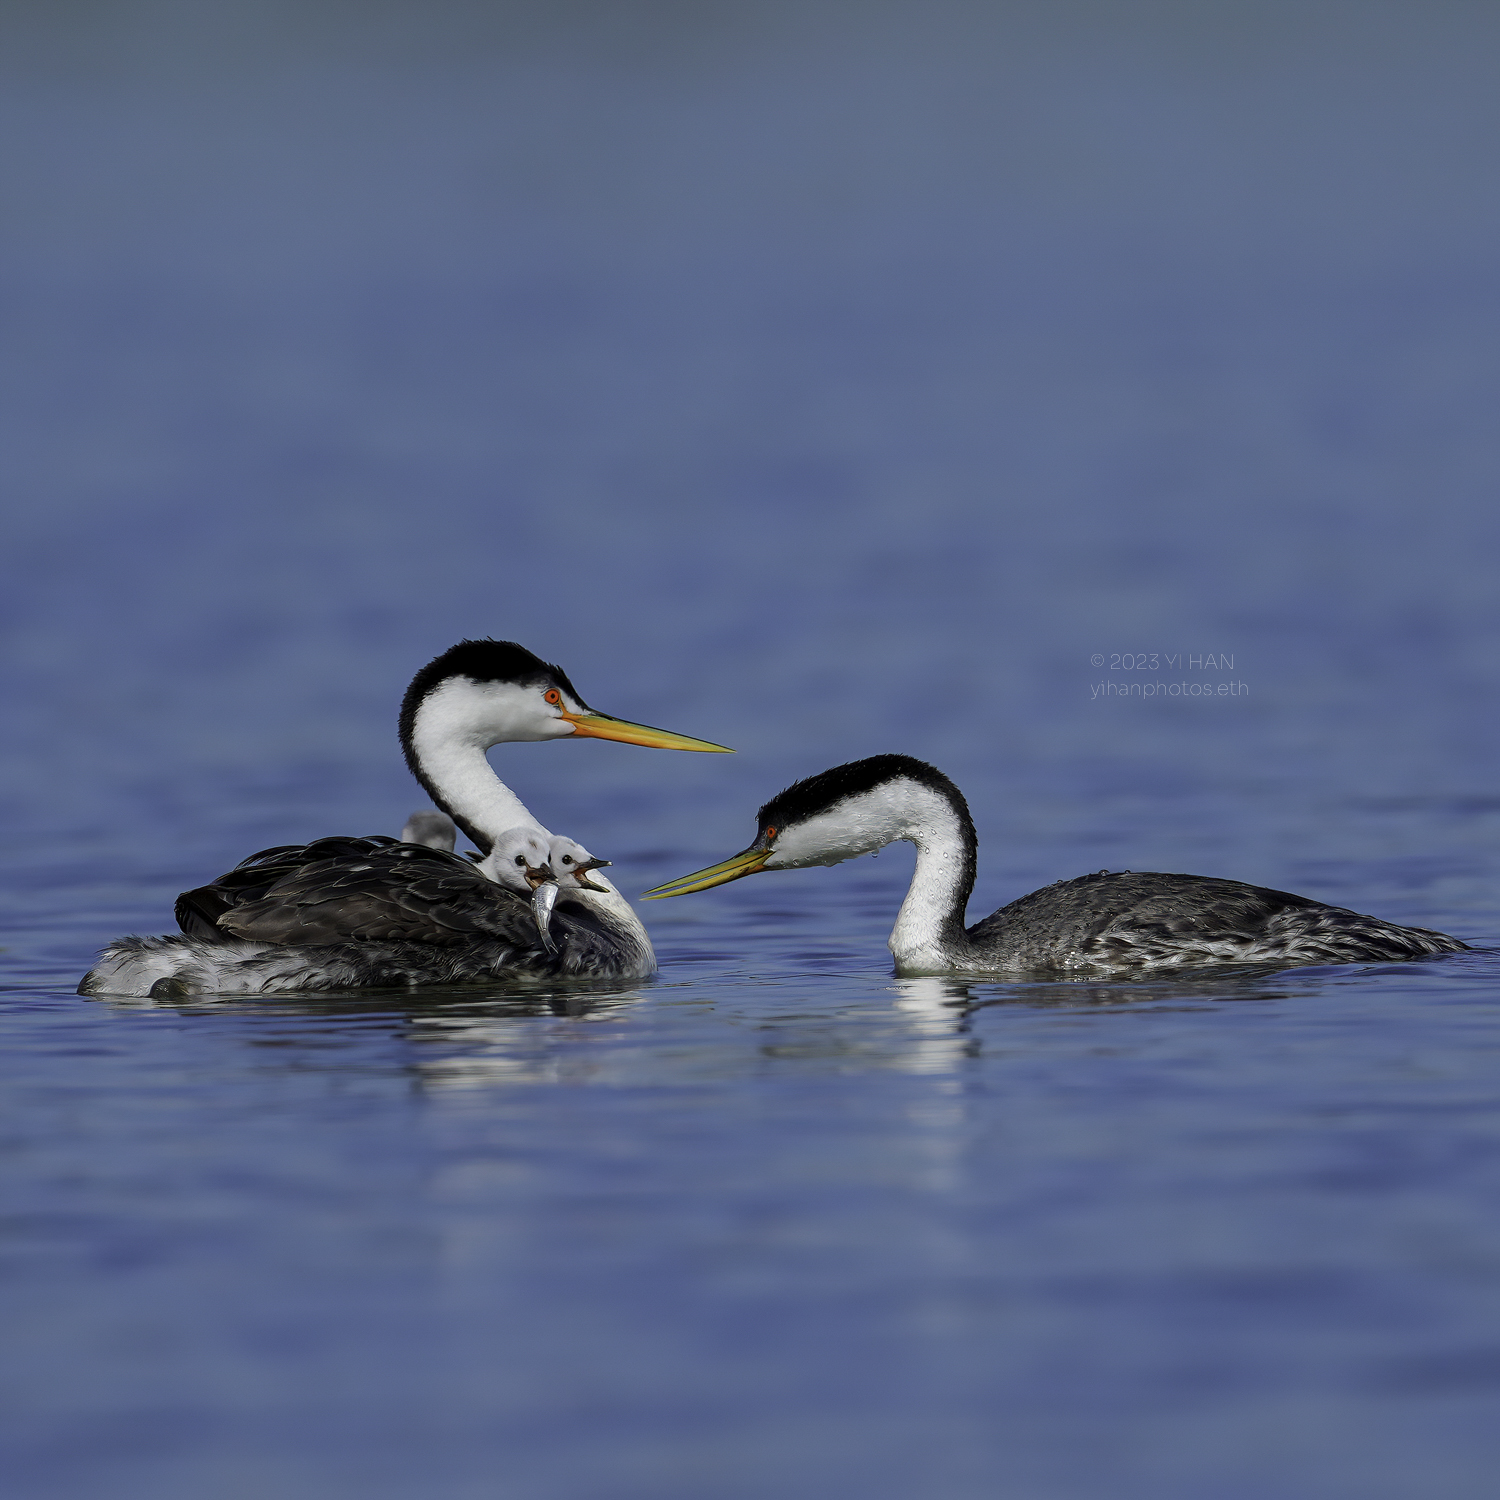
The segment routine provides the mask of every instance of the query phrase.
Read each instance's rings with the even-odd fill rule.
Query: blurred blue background
[[[1230,875],[1495,942],[1500,376],[1500,11],[1488,3],[854,0],[759,3],[0,2],[0,486],[4,508],[0,1065],[12,1114],[0,1256],[11,1301],[0,1387],[30,1496],[190,1497],[940,1497],[944,1500],[1477,1500],[1493,1487],[1500,1304],[1494,957],[1127,988],[893,983],[883,945],[910,858],[781,876],[645,908],[664,968],[657,983],[589,1003],[501,993],[134,1009],[77,1000],[72,987],[104,940],[169,927],[172,897],[260,847],[336,832],[395,832],[419,798],[396,745],[395,708],[413,671],[463,635],[514,638],[563,665],[596,708],[737,746],[734,759],[592,744],[499,749],[494,762],[541,819],[612,859],[628,893],[742,848],[758,803],[794,777],[891,749],[939,763],[969,794],[983,843],[974,917],[1042,883],[1106,866]],[[1122,697],[1100,688],[1160,682],[1243,692]]]
[[[967,787],[986,830],[1079,766],[1176,797],[1227,770],[1345,793],[1482,792],[1473,769],[1494,764],[1499,323],[1496,12],[1482,4],[923,4],[12,4],[4,6],[4,426],[6,682],[13,826],[43,838],[177,816],[239,857],[249,802],[285,837],[390,827],[413,798],[394,743],[394,707],[414,667],[465,634],[516,638],[566,666],[598,707],[737,745],[734,764],[607,750],[508,761],[554,827],[581,798],[595,823],[631,788],[663,838],[684,785],[747,817],[786,778],[894,748],[938,760]],[[1230,653],[1249,696],[1229,702],[1091,702],[1092,653]],[[639,842],[638,809],[606,831]]]

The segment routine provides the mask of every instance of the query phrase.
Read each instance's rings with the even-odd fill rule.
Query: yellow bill
[[[718,864],[666,883],[645,893],[645,899],[662,899],[707,889],[759,872],[772,851],[768,848],[752,847]]]
[[[650,747],[703,752],[734,753],[732,748],[598,713],[572,713],[564,711],[560,716],[574,725],[574,734],[583,737],[596,737]]]

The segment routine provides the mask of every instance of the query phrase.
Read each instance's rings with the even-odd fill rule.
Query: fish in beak
[[[543,945],[549,954],[556,956],[558,949],[550,933],[550,919],[559,894],[559,886],[548,870],[545,881],[536,885],[532,898],[532,913]]]

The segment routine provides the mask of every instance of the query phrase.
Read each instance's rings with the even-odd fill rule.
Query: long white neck
[[[412,725],[409,752],[412,769],[436,804],[450,815],[481,852],[488,854],[496,838],[504,831],[521,826],[534,827],[546,839],[551,834],[497,776],[486,758],[486,750],[502,738],[495,726],[475,717],[471,694],[457,684],[445,684],[424,700]]]
[[[957,819],[951,815],[922,825],[907,834],[918,850],[915,871],[887,943],[901,972],[943,971],[951,969],[967,948],[963,916],[974,879],[973,851],[962,835]]]
[[[443,808],[486,858],[477,867],[489,880],[497,879],[490,856],[499,835],[520,827],[534,828],[547,841],[552,834],[496,775],[485,752],[498,742],[545,739],[528,720],[529,695],[512,684],[478,684],[458,678],[441,683],[422,699],[412,719],[406,746],[409,766],[439,808]],[[576,888],[568,897],[592,909],[638,947],[644,974],[654,970],[654,954],[644,926],[628,902],[597,869],[591,877],[609,888],[601,893]]]
[[[900,972],[947,971],[962,966],[970,948],[964,927],[964,913],[974,880],[976,839],[962,795],[943,777],[941,787],[900,775],[840,801],[823,812],[783,829],[764,867],[770,869],[834,864],[903,840],[916,845],[917,867],[888,942]],[[769,803],[762,816],[771,817]]]

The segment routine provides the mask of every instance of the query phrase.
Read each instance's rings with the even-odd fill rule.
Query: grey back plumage
[[[1085,964],[1114,968],[1158,968],[1227,962],[1336,963],[1403,959],[1466,948],[1459,940],[1425,929],[1405,927],[1290,893],[1220,878],[1151,872],[1102,872],[1054,884],[1017,899],[967,930],[975,949],[1017,969],[1067,968]]]

